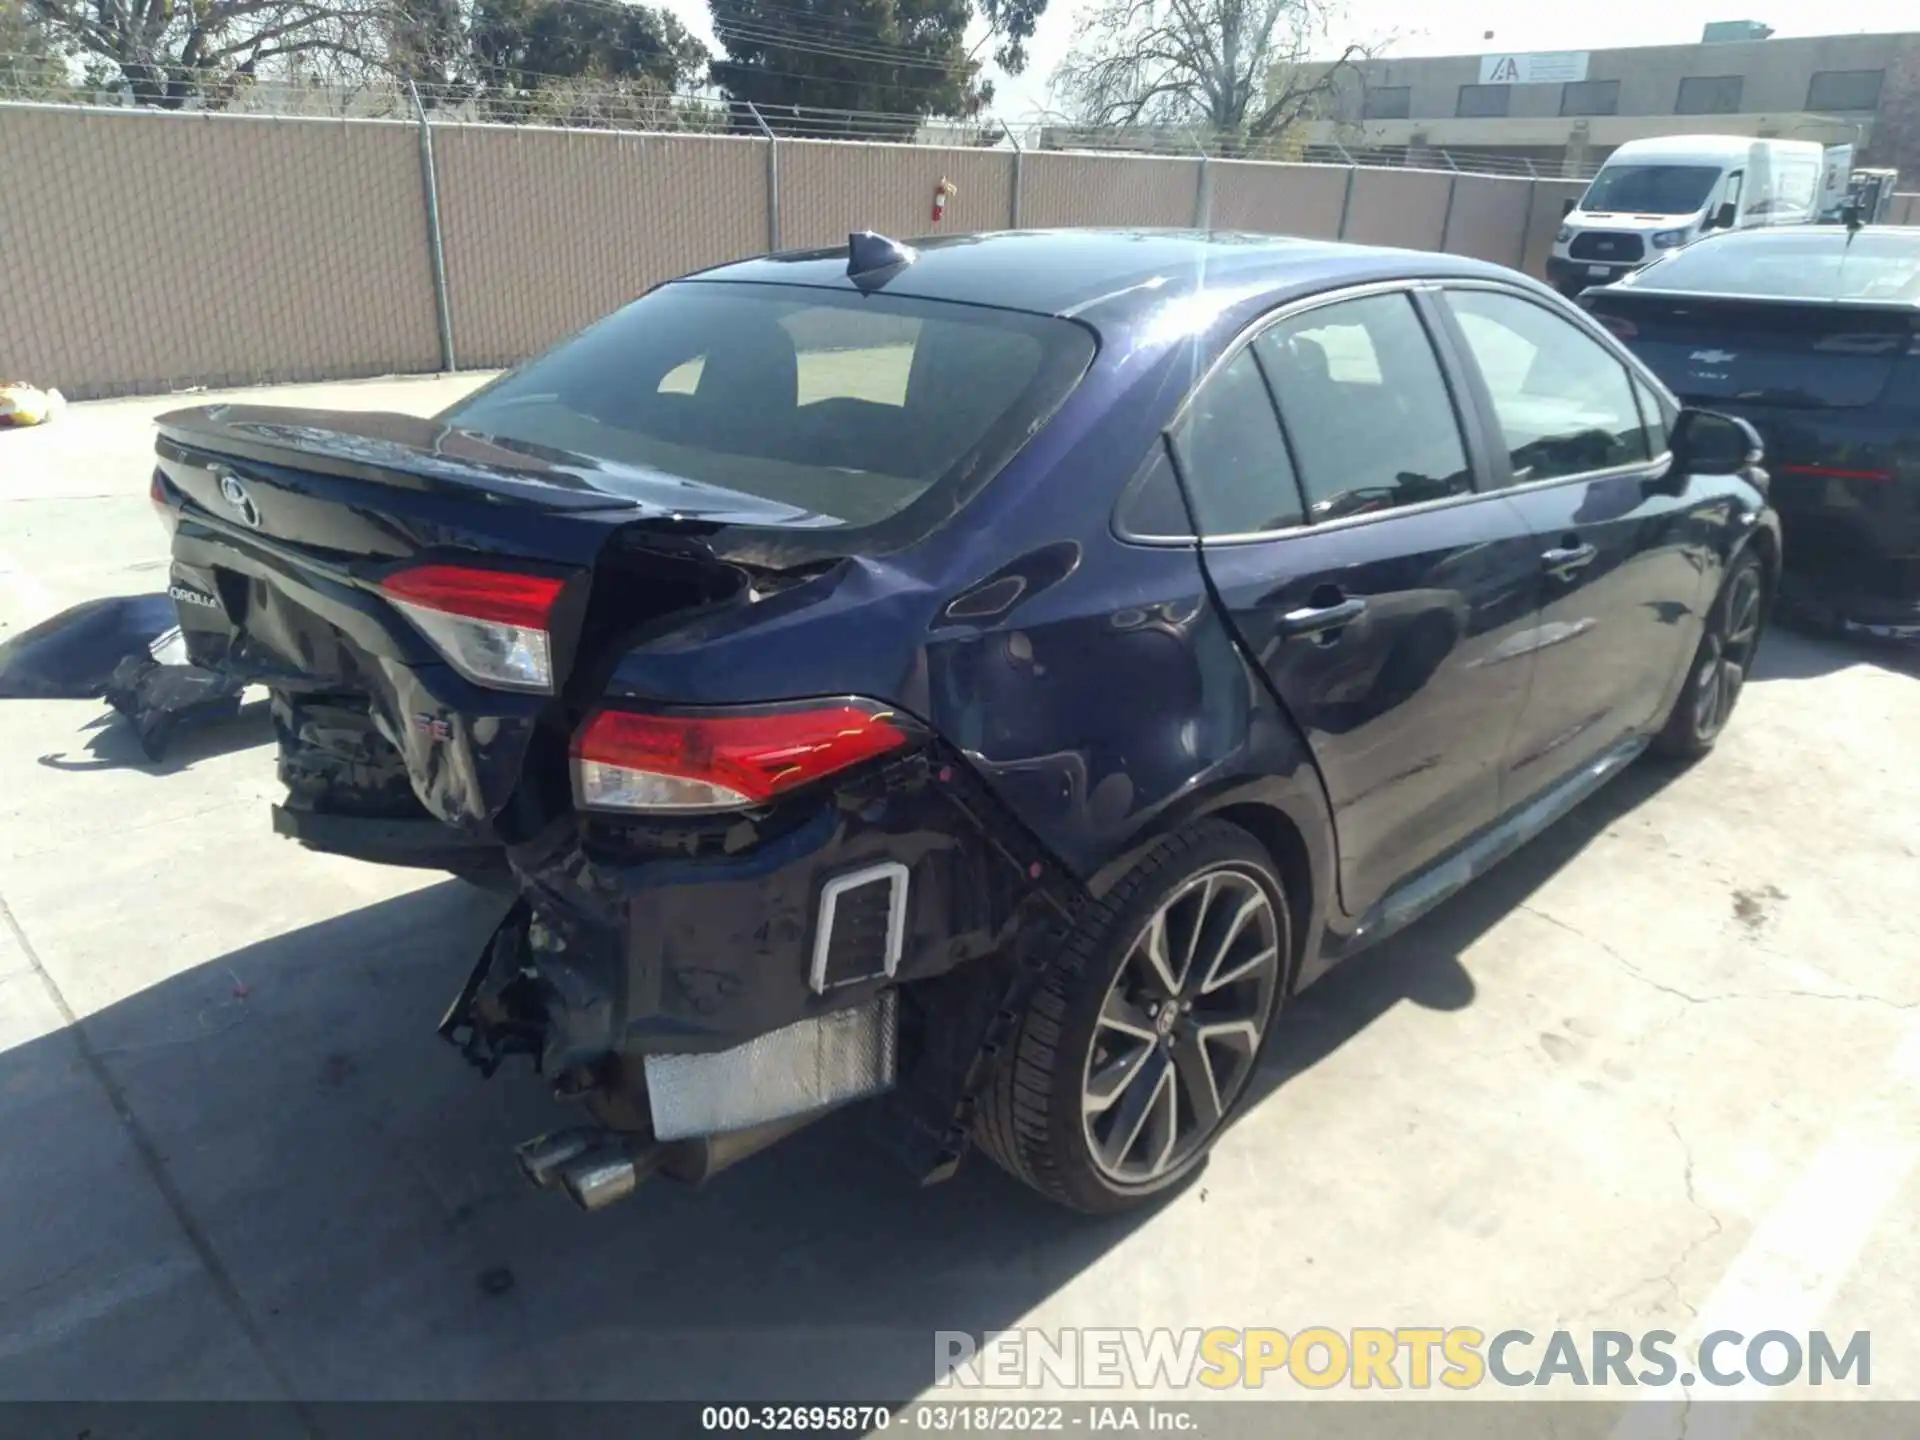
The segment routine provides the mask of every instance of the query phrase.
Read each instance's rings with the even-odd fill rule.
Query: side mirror
[[[1719,207],[1711,218],[1708,228],[1715,229],[1731,229],[1736,226],[1738,218],[1737,205],[1733,202],[1727,202]]]
[[[1574,211],[1578,203],[1576,198],[1567,198],[1562,201],[1561,215],[1563,219]]]
[[[1702,409],[1687,408],[1681,411],[1670,439],[1676,470],[1683,473],[1732,474],[1758,470],[1765,458],[1764,442],[1755,428],[1744,419]]]

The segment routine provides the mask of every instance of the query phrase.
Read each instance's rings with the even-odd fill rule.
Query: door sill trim
[[[1322,950],[1329,964],[1349,957],[1413,923],[1568,814],[1643,753],[1651,741],[1644,734],[1624,738],[1533,799],[1521,805],[1452,852],[1396,886],[1371,907],[1351,933],[1329,932]]]

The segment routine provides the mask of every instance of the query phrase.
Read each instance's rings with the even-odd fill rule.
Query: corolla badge
[[[1736,353],[1717,349],[1709,349],[1692,352],[1689,357],[1689,361],[1709,365],[1724,365],[1736,359]]]
[[[259,528],[261,521],[260,513],[248,489],[235,475],[227,473],[220,476],[220,490],[223,498],[245,524],[252,528]]]

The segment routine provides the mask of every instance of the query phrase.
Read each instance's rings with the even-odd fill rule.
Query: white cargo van
[[[1568,295],[1615,280],[1666,251],[1684,245],[1712,230],[1810,222],[1818,217],[1827,166],[1826,148],[1815,142],[1704,135],[1664,137],[1627,142],[1611,154],[1581,197],[1566,214],[1548,263],[1548,279]]]

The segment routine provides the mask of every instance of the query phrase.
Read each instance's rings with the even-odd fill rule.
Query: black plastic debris
[[[105,700],[128,721],[147,759],[159,761],[171,736],[185,723],[201,724],[232,718],[239,710],[243,685],[228,675],[189,664],[165,664],[149,655],[127,657],[117,668],[105,692]]]
[[[121,663],[130,657],[152,658],[152,647],[179,624],[174,600],[166,594],[99,599],[82,603],[0,643],[0,698],[53,699],[87,699],[102,697]]]
[[[159,760],[168,740],[183,724],[222,720],[238,713],[243,686],[228,675],[188,664],[174,599],[164,594],[99,599],[82,603],[0,643],[0,698],[53,699],[105,699],[130,724],[147,759]]]

